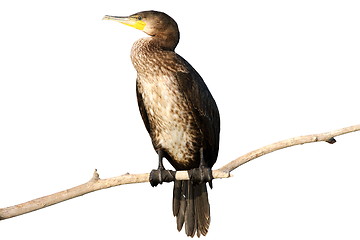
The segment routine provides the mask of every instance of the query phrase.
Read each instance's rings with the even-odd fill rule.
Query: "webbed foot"
[[[205,161],[204,157],[203,148],[200,148],[200,163],[199,168],[195,168],[190,170],[188,170],[189,177],[191,182],[192,181],[195,184],[199,184],[208,182],[211,189],[213,187],[212,182],[213,179],[212,172],[211,168],[207,167],[206,161]]]
[[[158,184],[162,184],[164,182],[171,182],[175,180],[175,171],[162,169],[155,169],[150,172],[149,181],[152,187],[154,187],[158,185]]]
[[[195,168],[190,170],[188,170],[189,177],[191,182],[192,181],[195,184],[205,183],[208,182],[211,189],[212,187],[212,181],[213,179],[212,172],[211,168],[200,166],[199,168]]]
[[[151,171],[149,177],[149,181],[152,187],[154,187],[158,185],[158,184],[162,184],[164,182],[171,182],[175,180],[175,173],[177,172],[170,170],[166,170],[163,165],[163,161],[164,153],[162,149],[158,149],[160,150],[157,150],[158,156],[159,166],[158,164],[158,169],[155,169]]]

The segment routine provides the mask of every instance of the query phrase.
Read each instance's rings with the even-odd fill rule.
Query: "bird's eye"
[[[143,19],[141,18],[143,17],[139,16],[137,18],[139,21]]]

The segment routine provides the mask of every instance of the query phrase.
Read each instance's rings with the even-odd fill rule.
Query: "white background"
[[[166,12],[179,23],[181,39],[176,51],[190,62],[203,77],[217,102],[221,115],[221,142],[217,168],[243,154],[267,144],[291,137],[327,131],[360,123],[359,103],[360,55],[360,7],[358,1],[335,0],[271,1],[260,0],[246,1],[125,1],[116,0],[94,1],[1,1],[0,6],[0,207],[6,207],[82,184],[91,178],[93,170],[97,168],[102,179],[127,173],[146,173],[157,166],[157,158],[138,112],[135,94],[135,74],[129,56],[132,43],[145,34],[116,22],[101,20],[104,15],[128,15],[143,10],[155,9]],[[353,133],[336,138],[337,144],[315,143],[285,149],[262,157],[242,166],[233,172],[234,178],[214,181],[214,189],[209,192],[212,220],[207,239],[360,239],[360,186],[360,133]],[[0,238],[5,240],[22,239],[186,239],[186,234],[177,232],[171,208],[172,184],[151,188],[149,184],[135,184],[99,191],[34,212],[0,222]]]

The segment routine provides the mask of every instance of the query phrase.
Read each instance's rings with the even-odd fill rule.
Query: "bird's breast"
[[[198,145],[200,132],[196,125],[194,118],[192,109],[177,86],[176,81],[170,74],[153,76],[151,73],[150,75],[139,75],[137,86],[143,100],[150,124],[150,134],[155,148],[163,148],[175,162],[185,166],[190,164],[194,161],[197,161],[193,158],[198,150]]]

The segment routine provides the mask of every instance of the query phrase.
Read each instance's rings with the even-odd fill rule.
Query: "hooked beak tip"
[[[103,20],[110,20],[110,16],[109,15],[105,15],[102,19]]]

